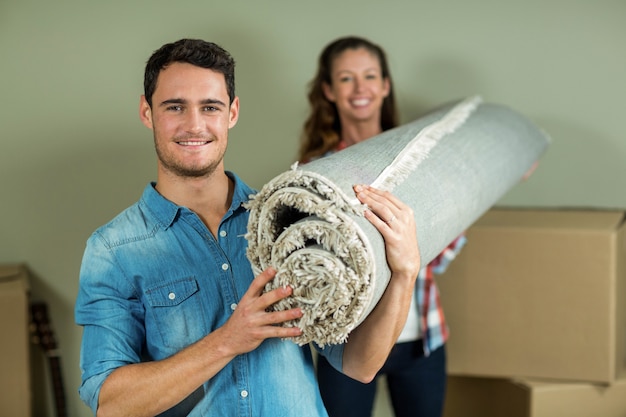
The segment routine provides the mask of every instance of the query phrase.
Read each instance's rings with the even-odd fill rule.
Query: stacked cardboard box
[[[626,417],[626,379],[621,379],[608,386],[585,383],[558,381],[541,381],[529,379],[510,379],[450,376],[448,386],[448,400],[446,404],[445,417],[457,416],[468,417]]]
[[[2,334],[2,342],[0,342],[0,416],[31,416],[31,377],[30,373],[29,308],[28,294],[29,288],[29,276],[28,271],[24,265],[0,265],[0,327]]]
[[[484,416],[498,415],[531,417],[561,415],[589,415],[571,413],[569,407],[587,400],[601,416],[626,416],[626,405],[616,403],[612,398],[626,398],[626,254],[626,227],[623,211],[579,210],[529,210],[495,209],[488,212],[468,230],[468,244],[438,283],[451,334],[447,347],[450,385],[446,407],[446,417],[479,415]],[[495,415],[484,410],[474,415],[461,410],[490,403],[503,403]],[[618,414],[608,411],[617,408],[621,410]],[[579,404],[575,410],[585,410]]]

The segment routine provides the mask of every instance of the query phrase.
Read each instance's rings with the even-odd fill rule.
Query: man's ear
[[[331,102],[335,102],[335,96],[330,85],[326,82],[322,82],[322,90],[326,99],[330,101]]]
[[[235,126],[238,120],[239,112],[239,100],[238,96],[236,96],[230,106],[229,111],[229,129]]]
[[[153,128],[152,110],[145,97],[145,95],[141,95],[139,107],[139,113],[140,119],[145,126],[152,130]]]

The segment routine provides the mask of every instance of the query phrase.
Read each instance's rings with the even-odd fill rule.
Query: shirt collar
[[[140,203],[142,206],[154,215],[158,222],[166,228],[170,227],[177,218],[180,211],[187,208],[178,205],[163,197],[155,188],[157,182],[151,182],[145,188]],[[237,175],[227,170],[226,175],[235,183],[231,205],[225,217],[231,216],[236,210],[240,209],[245,202],[247,202],[256,191],[243,182]]]
[[[242,205],[249,201],[250,199],[257,191],[251,188],[238,177],[235,173],[226,170],[226,175],[234,181],[235,187],[231,204],[226,216],[230,215],[238,209],[242,207]]]
[[[337,144],[335,148],[334,149],[335,152],[337,152],[347,148],[348,146],[348,145],[344,140],[340,140]]]

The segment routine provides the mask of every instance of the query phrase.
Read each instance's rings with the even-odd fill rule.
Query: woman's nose
[[[361,91],[363,88],[365,84],[364,81],[359,78],[355,78],[354,87],[355,91]]]

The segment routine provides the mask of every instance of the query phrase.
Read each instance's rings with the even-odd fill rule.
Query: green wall
[[[295,156],[300,127],[307,111],[305,88],[314,72],[318,51],[336,36],[351,34],[367,36],[387,48],[404,122],[446,101],[478,93],[486,100],[507,104],[530,117],[553,137],[553,143],[535,174],[504,197],[499,204],[515,206],[626,208],[626,105],[626,1],[453,1],[431,2],[411,0],[321,0],[313,2],[266,0],[261,2],[227,1],[58,1],[0,0],[0,263],[27,262],[34,271],[33,298],[48,300],[62,355],[71,416],[90,415],[77,397],[80,329],[73,324],[73,306],[82,251],[88,234],[138,198],[145,184],[156,176],[151,134],[138,120],[138,103],[142,88],[143,66],[150,53],[164,43],[184,37],[200,37],[217,42],[232,52],[238,64],[237,87],[241,102],[241,120],[232,131],[227,166],[256,188],[289,167]]]

